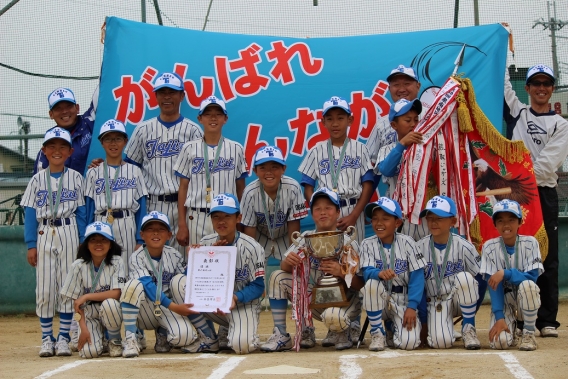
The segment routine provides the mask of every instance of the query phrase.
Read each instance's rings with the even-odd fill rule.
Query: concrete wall
[[[0,279],[3,284],[0,288],[0,314],[35,313],[35,269],[28,264],[26,256],[27,250],[24,241],[22,226],[0,226]],[[559,243],[560,251],[560,262],[559,279],[562,298],[568,297],[568,218],[561,218]],[[270,267],[266,269],[268,274],[278,267]]]

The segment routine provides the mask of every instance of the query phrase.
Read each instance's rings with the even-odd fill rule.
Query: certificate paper
[[[235,246],[203,246],[196,249],[190,249],[188,254],[187,277],[185,300],[186,304],[193,304],[192,309],[199,312],[213,312],[219,309],[226,313],[230,312],[229,308],[232,304],[235,276],[237,250]]]

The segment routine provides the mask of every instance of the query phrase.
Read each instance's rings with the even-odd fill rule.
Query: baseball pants
[[[115,299],[107,299],[100,303],[90,303],[85,309],[85,321],[91,337],[91,343],[86,343],[79,352],[81,358],[96,358],[102,355],[103,350],[104,330],[106,329],[120,333],[122,321],[122,312],[119,301]]]

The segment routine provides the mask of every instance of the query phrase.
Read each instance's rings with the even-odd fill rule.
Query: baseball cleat
[[[194,342],[181,348],[182,353],[218,353],[220,349],[219,346],[219,338],[213,339],[206,336],[201,330],[197,330],[198,334],[198,338],[196,338]]]
[[[139,349],[138,344],[135,338],[128,338],[124,343],[124,348],[122,353],[122,357],[127,358],[138,357],[139,355]]]
[[[387,329],[386,332],[386,343],[388,347],[393,348],[394,348],[394,338],[393,331],[389,329]]]
[[[322,346],[324,347],[328,347],[335,346],[339,337],[337,333],[331,330],[328,330],[328,332],[326,336],[322,341]]]
[[[359,322],[351,322],[350,327],[351,340],[354,342],[358,342],[361,332],[361,328]],[[364,337],[361,341],[360,346],[365,345],[365,340]]]
[[[552,327],[545,327],[540,330],[541,337],[552,337],[557,338],[558,336],[558,332],[556,328]]]
[[[302,348],[311,348],[315,347],[316,343],[315,335],[315,331],[314,327],[306,327],[302,332],[300,346]]]
[[[58,356],[70,356],[73,354],[72,353],[69,347],[69,341],[65,338],[61,336],[59,336],[57,341],[55,344],[55,355]]]
[[[537,349],[537,345],[534,332],[524,329],[521,341],[519,348],[520,351],[533,351]]]
[[[136,338],[139,348],[140,351],[145,350],[147,347],[147,343],[146,338],[143,332],[144,331],[138,330],[136,332]]]
[[[166,335],[159,333],[161,332],[156,331],[156,341],[154,347],[155,352],[158,353],[166,353],[170,351],[171,350],[171,346],[168,341],[167,338],[167,333]]]
[[[281,334],[279,329],[275,326],[273,333],[269,338],[266,343],[261,346],[260,349],[262,351],[269,352],[284,351],[292,349],[293,345],[293,340],[292,342],[289,332],[285,335]]]
[[[219,330],[218,336],[219,342],[219,350],[231,350],[231,349],[228,345],[228,328],[220,325]]]
[[[77,330],[71,330],[70,333],[71,340],[69,343],[69,347],[72,352],[78,352],[78,347],[77,349],[79,337],[79,331]]]
[[[348,327],[345,331],[338,333],[338,337],[337,341],[335,345],[336,350],[343,350],[350,349],[353,345],[351,338],[350,330]]]
[[[466,324],[463,329],[462,331],[462,335],[465,349],[470,350],[479,350],[481,347],[480,342],[476,334],[476,330],[474,326],[470,324]]]
[[[371,334],[371,342],[369,346],[369,351],[383,351],[385,348],[385,336],[379,331],[375,332],[377,333]]]
[[[109,356],[112,357],[121,357],[123,352],[123,349],[122,344],[120,340],[111,340],[108,342]]]
[[[55,353],[54,348],[54,344],[51,338],[51,336],[46,336],[42,341],[42,345],[39,352],[39,356],[42,357],[50,357],[54,356]]]

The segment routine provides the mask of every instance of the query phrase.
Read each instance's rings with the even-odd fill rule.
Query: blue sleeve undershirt
[[[417,310],[423,296],[425,283],[424,270],[420,269],[409,272],[408,297],[408,308],[413,308],[411,309]]]
[[[146,211],[147,207],[146,202],[147,199],[146,196],[143,196],[137,200],[138,204],[140,205],[139,208],[135,214],[136,232],[136,233],[135,237],[138,244],[143,244],[144,242],[141,238],[140,234],[140,230],[142,222],[143,217],[146,215]]]
[[[504,280],[509,282],[516,286],[520,285],[521,281],[530,280],[536,282],[539,275],[538,269],[534,269],[527,272],[522,272],[517,269],[504,269]]]
[[[491,308],[496,320],[504,319],[504,294],[503,281],[498,285],[496,290],[493,290],[490,286],[489,289],[491,301]]]
[[[401,161],[402,155],[406,148],[402,144],[399,143],[398,142],[385,159],[379,163],[379,170],[381,174],[386,176],[391,177],[395,176],[397,168]]]
[[[248,284],[241,290],[234,293],[237,297],[238,302],[243,303],[247,303],[260,297],[263,293],[265,288],[264,277],[258,277],[253,281]]]
[[[37,247],[37,240],[38,228],[39,224],[36,218],[36,212],[35,208],[25,206],[25,211],[24,234],[26,244],[28,249],[35,248]]]
[[[378,276],[381,270],[378,268],[371,266],[367,266],[360,269],[363,273],[363,278],[365,282],[366,282],[371,279],[380,280]]]
[[[482,274],[477,274],[475,277],[478,283],[478,288],[479,298],[477,302],[477,306],[476,308],[478,311],[484,299],[487,289],[488,285],[486,280],[484,279]]]
[[[190,180],[191,179],[183,175],[177,171],[174,171],[175,176],[179,176],[178,177]]]
[[[374,177],[375,177],[374,173],[372,169],[369,169],[361,178],[361,183],[368,182],[373,182],[374,184]]]
[[[140,168],[142,168],[142,163],[137,162],[133,160],[127,156],[124,159],[125,162],[132,164]]]
[[[300,183],[302,186],[309,185],[315,188],[316,180],[307,175],[303,174],[302,175]]]
[[[95,204],[94,200],[90,197],[86,196],[85,198],[86,214],[86,219],[87,225],[92,223],[94,222]]]
[[[150,302],[154,303],[156,299],[156,293],[157,287],[150,276],[145,276],[137,279],[143,284],[145,294],[147,298]],[[160,298],[160,302],[162,306],[168,308],[172,301],[162,292],[161,293]]]

